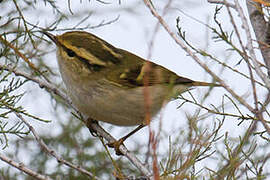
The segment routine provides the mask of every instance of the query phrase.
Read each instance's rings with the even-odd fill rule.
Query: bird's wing
[[[122,85],[126,87],[134,87],[147,85],[150,86],[157,84],[171,85],[172,84],[190,84],[194,82],[195,81],[190,80],[190,79],[178,76],[178,75],[171,71],[157,64],[145,60],[136,55],[124,50],[119,49],[120,54],[122,54],[123,58],[121,58],[121,62],[122,63],[118,64],[119,68],[113,68],[115,69],[113,71],[107,73],[107,77],[111,80],[120,85]],[[115,70],[116,69],[119,69],[119,71]]]

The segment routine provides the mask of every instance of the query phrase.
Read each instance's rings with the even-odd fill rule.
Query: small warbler
[[[98,37],[90,33],[82,31],[71,31],[58,36],[55,36],[47,32],[43,32],[58,46],[57,57],[61,75],[72,101],[81,113],[95,120],[122,126],[130,126],[144,124],[145,110],[144,78],[147,74],[149,80],[148,85],[149,97],[151,104],[150,111],[152,117],[161,109],[163,102],[169,101],[171,97],[184,92],[193,86],[216,86],[218,84],[194,81],[180,76],[159,65],[151,62],[149,65],[149,72],[146,71],[147,60],[125,50],[117,48]]]
[[[116,125],[123,126],[146,125],[145,116],[147,112],[145,106],[146,98],[149,98],[150,106],[149,112],[152,117],[157,114],[164,104],[170,100],[173,96],[183,93],[193,86],[219,86],[218,84],[194,81],[180,76],[161,66],[146,60],[132,53],[122,49],[117,48],[100,38],[90,33],[82,31],[67,32],[61,35],[55,36],[50,33],[44,32],[57,46],[57,57],[61,75],[73,103],[84,116],[95,120],[110,123]],[[144,89],[146,86],[150,97],[146,97]],[[143,82],[146,77],[149,83]]]

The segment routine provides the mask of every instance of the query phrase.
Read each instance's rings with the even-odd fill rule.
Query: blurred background
[[[153,16],[143,2],[138,0],[130,1],[33,1],[29,0],[15,1],[4,1],[0,2],[0,34],[3,39],[0,44],[1,52],[0,56],[1,70],[6,65],[28,74],[34,78],[46,79],[29,66],[14,49],[25,55],[46,78],[61,91],[65,92],[65,88],[58,70],[55,45],[38,31],[45,30],[57,35],[74,30],[81,30],[93,33],[116,47],[130,51],[139,56],[159,64],[173,71],[182,76],[199,81],[213,82],[214,78],[201,67],[179,46],[175,42]],[[228,92],[222,87],[215,88],[199,87],[187,92],[177,99],[170,102],[152,122],[151,127],[158,139],[157,155],[160,176],[164,178],[173,177],[178,178],[182,177],[200,179],[204,177],[212,177],[218,172],[229,171],[225,165],[229,162],[235,160],[238,164],[233,166],[234,170],[230,177],[242,179],[246,177],[254,178],[259,176],[265,179],[269,173],[266,169],[269,157],[269,135],[265,134],[265,129],[259,124],[247,140],[243,141],[255,117]],[[86,179],[87,176],[58,162],[50,155],[45,153],[34,138],[27,127],[13,112],[17,109],[34,128],[45,143],[65,159],[83,167],[99,177],[106,179],[114,179],[117,169],[109,157],[109,152],[124,175],[140,177],[141,173],[126,158],[116,156],[113,149],[106,150],[98,138],[92,136],[82,122],[73,115],[74,111],[60,98],[27,78],[20,77],[3,70],[0,76],[2,80],[0,87],[3,101],[5,91],[10,96],[23,95],[18,98],[14,97],[13,109],[3,103],[0,108],[1,116],[1,153],[16,161],[21,162],[35,171],[49,176],[54,179]],[[253,107],[252,89],[247,65],[237,51],[240,45],[226,7],[202,1],[190,0],[182,1],[172,0],[170,1],[153,1],[154,6],[173,32],[181,39],[179,33],[184,33],[185,39],[193,48],[194,54],[225,82],[229,87]],[[151,169],[154,156],[149,145],[149,127],[145,127],[125,142],[126,147]],[[19,170],[0,160],[2,179],[34,179]],[[123,128],[104,123],[99,124],[118,139],[136,127]],[[254,78],[257,82],[257,92],[259,101],[263,101],[268,93],[255,73]],[[247,43],[245,33],[241,26],[241,22],[237,12],[231,11],[244,43]],[[255,49],[258,61],[264,63],[259,50]],[[25,82],[12,90],[7,88],[13,86],[15,82]],[[238,146],[241,150],[234,158],[232,151]],[[241,2],[245,15],[247,15],[245,4]],[[221,39],[222,31],[227,38]]]

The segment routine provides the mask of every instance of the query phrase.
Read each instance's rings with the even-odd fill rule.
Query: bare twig
[[[153,15],[153,16],[157,18],[164,28],[173,39],[183,50],[187,52],[187,54],[193,58],[203,69],[207,72],[224,87],[230,94],[234,97],[242,104],[252,112],[253,110],[252,106],[249,105],[242,97],[238,95],[221,79],[212,71],[211,71],[207,65],[208,64],[203,63],[184,43],[179,39],[178,38],[176,34],[172,31],[164,20],[157,12],[149,0],[144,0],[145,3],[148,7]]]
[[[237,11],[239,14],[243,24],[243,26],[242,26],[246,32],[247,38],[247,47],[249,51],[251,61],[252,61],[255,68],[256,73],[259,75],[264,82],[269,91],[270,89],[270,79],[264,74],[260,68],[256,58],[252,41],[250,30],[248,25],[247,20],[243,12],[243,10],[238,1],[236,0],[233,1],[235,2]],[[270,134],[270,128],[267,123],[264,119],[262,113],[258,111],[258,101],[256,95],[254,96],[255,100],[255,108],[253,112],[258,118],[262,123],[265,129],[267,130],[268,134]],[[254,83],[253,86],[254,87],[255,87]]]
[[[264,15],[260,4],[255,2],[251,0],[246,0],[246,5],[248,10],[249,16],[250,21],[256,36],[256,38],[259,44],[260,49],[266,65],[268,69],[269,72],[270,70],[270,52],[269,47],[266,46],[269,45],[269,39],[267,38],[267,34],[268,36],[270,32],[268,32],[269,30],[267,26],[269,26],[266,24],[268,24],[264,18]]]
[[[31,75],[22,71],[16,70],[15,67],[11,67],[10,65],[6,65],[0,64],[0,70],[5,70],[13,73],[17,76],[20,76],[26,78],[28,80],[32,81],[36,83],[41,87],[39,88],[45,88],[49,91],[52,92],[57,95],[61,97],[67,104],[72,105],[72,103],[71,101],[66,94],[60,91],[59,88],[58,88],[51,84],[37,77],[34,77]]]
[[[210,70],[208,66],[199,59],[183,42],[178,39],[176,34],[171,30],[165,21],[157,12],[150,1],[148,0],[144,0],[144,2],[150,10],[154,17],[156,17],[164,28],[179,46],[190,56],[207,72],[223,86],[227,91],[243,105],[250,111],[255,114],[257,114],[257,110],[250,106],[248,102],[245,101],[242,97],[238,95],[221,79],[212,71]],[[248,42],[248,49],[250,53],[251,57],[251,59],[255,67],[255,70],[264,82],[265,83],[267,88],[270,89],[270,81],[264,73],[262,72],[256,59],[256,56],[252,45],[252,41],[250,32],[248,28],[247,21],[243,13],[242,9],[237,1],[235,0],[236,7],[239,8],[239,13],[244,25],[244,29],[246,30]],[[269,135],[270,133],[270,129],[266,123],[266,122],[261,115],[260,117],[262,122],[264,126],[268,133]]]
[[[258,62],[254,49],[253,43],[249,26],[247,20],[245,16],[242,8],[237,0],[234,0],[236,6],[236,10],[238,13],[241,19],[243,27],[246,33],[247,43],[247,48],[249,52],[250,56],[250,58],[255,68],[255,70],[256,72],[263,81],[268,89],[270,90],[270,80],[265,73],[263,73]]]
[[[221,0],[208,0],[209,3],[215,4],[219,4],[224,5],[228,7],[235,8],[235,5],[231,3],[226,2]]]
[[[265,65],[268,71],[268,76],[270,76],[270,44],[269,40],[270,36],[270,26],[268,21],[267,23],[264,17],[263,11],[260,3],[257,3],[251,0],[247,0],[246,2],[247,10],[248,8],[249,17],[251,24],[255,33],[256,38],[259,45],[260,50],[262,54]],[[270,95],[268,94],[264,103],[263,104],[263,108],[259,111],[264,111],[265,107],[269,104],[270,100]]]
[[[14,50],[15,54],[20,57],[27,63],[30,68],[31,69],[33,70],[42,76],[46,81],[51,82],[41,73],[43,72],[39,72],[41,71],[36,67],[35,66],[29,59],[14,46],[12,44],[2,37],[1,33],[0,36],[0,41],[4,44],[10,48]]]
[[[234,18],[229,7],[226,6],[229,17],[230,17],[231,23],[232,24],[237,36],[237,38],[242,49],[244,58],[245,60],[246,61],[250,76],[250,82],[251,82],[254,101],[255,107],[254,111],[257,112],[258,112],[258,100],[256,88],[255,81],[252,69],[252,65],[251,65],[245,48],[242,41],[239,30],[238,29],[234,20]],[[254,130],[255,130],[257,126],[255,124],[253,129]],[[249,135],[247,135],[248,137],[250,136],[252,132],[250,131]],[[257,124],[256,123],[259,121],[257,121],[253,123]],[[225,1],[226,3],[226,0]]]
[[[51,178],[45,175],[43,175],[34,171],[27,167],[22,163],[18,163],[7,157],[0,153],[0,159],[5,162],[12,166],[29,175],[35,178],[35,179],[42,180],[52,180]]]
[[[148,160],[151,153],[153,160],[152,166],[154,177],[154,179],[158,179],[159,177],[160,172],[159,172],[157,156],[157,147],[159,143],[160,136],[162,125],[162,115],[160,116],[159,127],[157,133],[154,132],[150,125],[148,126],[149,128],[149,132],[148,149],[145,160],[145,162],[148,162]],[[151,104],[149,91],[148,87],[147,89],[149,77],[145,75],[144,80],[148,80],[147,81],[144,88],[145,95],[144,97],[145,105],[149,105],[145,107],[148,111],[146,115],[146,119],[148,116],[149,118],[145,120],[147,120],[147,124],[150,124],[150,108]],[[148,52],[147,59],[151,59],[152,54],[154,46],[154,42],[158,33],[158,32],[161,27],[160,23],[158,22],[157,22],[154,28],[154,29],[149,46]],[[168,12],[170,6],[172,2],[172,0],[169,0],[163,9],[162,16],[165,16]],[[151,68],[150,64],[149,63],[149,68]]]
[[[6,70],[12,72],[17,76],[21,76],[34,82],[38,84],[40,87],[45,88],[50,92],[51,92],[59,96],[73,109],[77,112],[78,112],[76,108],[72,103],[70,99],[62,92],[58,89],[52,85],[38,78],[32,76],[26,73],[18,71],[13,68],[9,66],[0,65],[0,69]],[[123,146],[121,145],[119,149],[131,162],[132,163],[145,175],[149,177],[151,176],[151,172],[144,166],[142,162],[141,162]],[[101,136],[105,139],[110,143],[115,141],[115,139],[100,126],[98,124],[94,124],[90,126]],[[89,122],[88,124],[85,120],[85,124],[89,126]]]
[[[26,126],[27,126],[34,136],[36,140],[42,149],[46,151],[49,154],[56,158],[58,162],[63,164],[67,165],[67,166],[77,170],[78,171],[84,174],[90,176],[88,177],[94,178],[98,180],[100,180],[99,178],[93,175],[93,174],[79,166],[72,163],[68,161],[67,161],[58,155],[57,155],[55,151],[49,148],[40,137],[32,126],[18,113],[15,113],[18,118],[22,121],[23,121]]]
[[[130,161],[134,165],[146,176],[150,178],[152,175],[150,171],[143,165],[137,157],[130,153],[126,147],[122,145],[119,148],[119,149],[123,155],[127,157]],[[90,129],[88,130],[92,130],[92,129],[96,131],[98,135],[102,137],[108,141],[108,143],[112,143],[116,141],[117,140],[108,133],[100,126],[96,123],[91,123],[91,121],[87,121],[86,124],[86,126]]]

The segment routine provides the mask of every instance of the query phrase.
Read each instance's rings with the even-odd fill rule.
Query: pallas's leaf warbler
[[[180,76],[161,66],[146,60],[130,52],[115,47],[98,37],[90,33],[81,31],[71,31],[58,36],[55,36],[47,32],[42,32],[46,35],[57,45],[57,57],[61,75],[72,102],[83,115],[87,118],[92,119],[97,121],[101,121],[121,126],[126,126],[141,125],[126,136],[110,145],[116,148],[116,154],[120,155],[119,146],[125,139],[148,123],[145,119],[146,113],[150,114],[152,118],[161,108],[165,104],[173,97],[186,91],[193,86],[218,86],[218,84],[194,81]],[[145,103],[149,103],[148,110]],[[146,88],[149,93],[144,93]]]
[[[182,93],[193,86],[216,86],[218,84],[194,81],[180,76],[161,66],[154,63],[147,64],[150,68],[146,69],[147,60],[125,50],[117,48],[98,37],[90,33],[82,31],[71,31],[58,36],[55,36],[47,32],[43,32],[57,45],[57,57],[61,75],[72,101],[81,113],[88,118],[113,124],[123,126],[129,126],[145,124],[145,111],[144,77],[148,76],[148,85],[151,117],[153,117],[161,108],[164,102],[168,102],[172,96]]]

